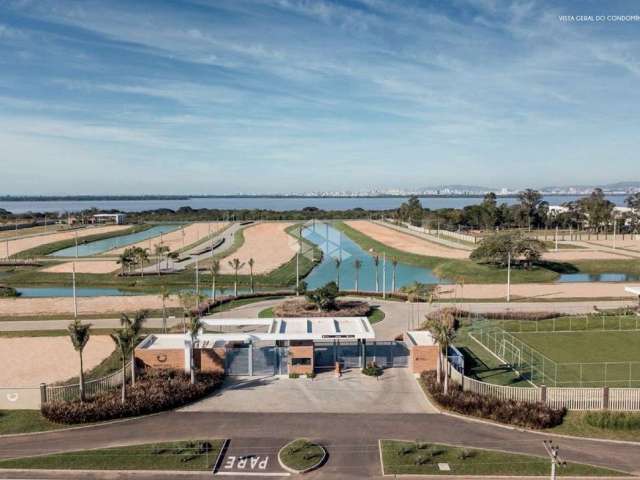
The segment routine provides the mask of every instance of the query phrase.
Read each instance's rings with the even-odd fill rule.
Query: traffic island
[[[297,439],[283,446],[278,453],[278,460],[282,468],[293,474],[302,474],[313,470],[321,466],[325,461],[327,456],[327,452],[322,446],[305,439]]]

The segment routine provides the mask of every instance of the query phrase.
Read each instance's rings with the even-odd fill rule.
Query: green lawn
[[[524,375],[529,377],[537,384],[545,384],[550,386],[615,387],[640,387],[640,330],[616,331],[593,330],[521,332],[508,333],[500,329],[499,322],[490,322],[494,326],[485,327],[472,333],[475,339],[480,340],[507,362],[512,364]]]
[[[175,470],[198,471],[211,471],[222,446],[222,440],[197,440],[137,445],[132,446],[80,451],[42,456],[0,461],[0,468],[46,469],[44,470],[63,469],[130,470]]]
[[[518,375],[507,365],[500,361],[486,349],[468,335],[469,327],[463,326],[458,331],[453,344],[464,354],[466,375],[472,378],[486,382],[500,385],[526,387],[531,387],[532,385]]]
[[[372,308],[368,316],[368,318],[371,324],[374,324],[383,320],[384,320],[385,316],[384,312],[380,309],[376,307]]]
[[[283,464],[292,469],[300,471],[309,469],[319,464],[322,460],[325,454],[323,448],[316,444],[305,439],[297,439],[281,449],[279,453],[279,457]]]
[[[379,252],[385,252],[388,257],[396,257],[400,262],[430,269],[440,278],[463,280],[468,283],[502,283],[506,282],[507,273],[506,269],[473,262],[469,260],[460,260],[423,256],[395,249],[379,242],[342,222],[338,221],[331,224],[337,229],[341,231],[366,251],[372,249]],[[535,282],[551,282],[557,279],[559,275],[556,271],[540,267],[535,267],[529,270],[519,269],[512,269],[512,283]]]
[[[258,318],[274,318],[274,307],[270,307],[262,310],[258,313]]]
[[[38,410],[0,410],[0,435],[23,433],[35,432],[61,428],[65,427],[51,422],[43,417]]]
[[[599,438],[615,440],[633,441],[640,442],[640,429],[621,430],[607,429],[595,427],[585,421],[586,412],[576,411],[569,411],[565,416],[561,425],[548,430],[550,433],[554,433],[575,436],[584,437]],[[640,415],[637,413],[634,415]]]
[[[570,332],[513,333],[513,335],[548,357],[558,362],[619,362],[640,361],[640,331],[576,331]]]
[[[381,443],[384,468],[384,474],[465,475],[514,475],[531,476],[538,475],[545,476],[550,474],[550,464],[548,458],[480,449],[463,448],[423,442],[407,442],[384,440]],[[564,467],[559,469],[557,474],[565,476],[594,476],[598,475],[607,476],[626,475],[625,473],[583,464],[571,463]],[[441,471],[437,464],[447,463],[451,471]]]

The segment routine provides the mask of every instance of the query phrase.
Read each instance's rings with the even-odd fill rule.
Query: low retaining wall
[[[25,409],[36,410],[40,409],[41,401],[41,391],[40,387],[19,387],[13,388],[8,387],[4,388],[0,388],[0,410],[14,410]]]

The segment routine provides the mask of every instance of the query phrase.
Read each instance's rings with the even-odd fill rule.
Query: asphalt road
[[[200,438],[228,438],[242,446],[242,452],[265,455],[272,454],[290,439],[305,437],[320,441],[327,449],[330,458],[322,468],[307,478],[379,478],[381,474],[379,464],[378,439],[392,439],[421,440],[545,456],[542,442],[547,436],[530,432],[518,431],[439,414],[398,414],[394,415],[362,414],[255,413],[169,412],[138,419],[71,430],[0,438],[0,458],[7,458],[150,442]],[[578,439],[554,438],[566,460],[593,464],[640,474],[640,446]],[[14,478],[5,473],[0,473],[0,478]]]

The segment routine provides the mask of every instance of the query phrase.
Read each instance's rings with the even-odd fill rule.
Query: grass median
[[[0,468],[55,470],[59,469],[82,470],[86,469],[97,470],[156,470],[179,471],[211,471],[223,445],[223,440],[194,440],[160,443],[154,443],[102,449],[80,451],[0,461]]]
[[[382,440],[380,444],[384,475],[403,474],[433,475],[516,476],[548,476],[550,469],[550,463],[548,458],[490,450],[459,447],[423,442],[413,442],[389,440]],[[558,474],[562,476],[626,476],[624,472],[578,463],[570,463],[565,467],[559,468]]]

